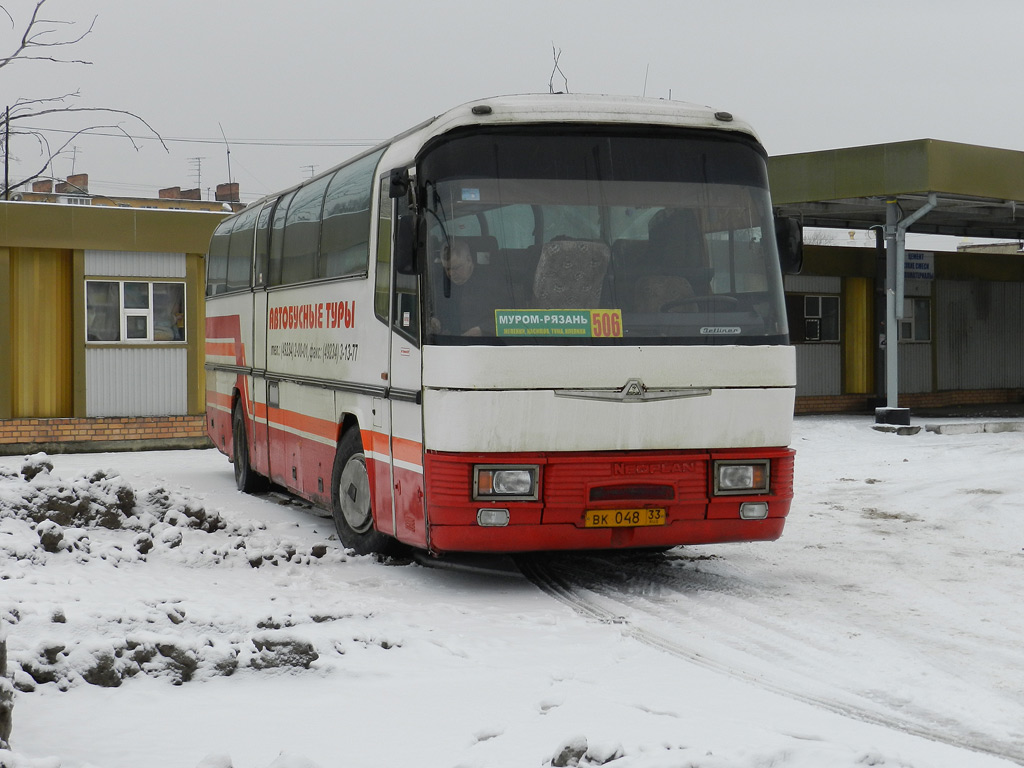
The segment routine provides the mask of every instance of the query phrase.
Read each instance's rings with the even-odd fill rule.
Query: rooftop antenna
[[[230,159],[230,147],[226,138],[222,125],[218,122],[219,127],[223,138],[226,150],[227,173],[229,186],[232,182],[232,177]]]
[[[649,63],[646,65],[645,75],[643,90],[643,96],[646,97],[647,86],[650,66]]]
[[[202,174],[201,170],[203,157],[194,157],[188,159],[193,166],[193,168],[196,178],[196,184],[197,188],[201,188],[202,178]]]
[[[561,49],[556,49],[553,43],[552,46],[552,50],[554,61],[554,66],[549,81],[549,93],[568,93],[569,91],[567,79],[559,66],[559,59],[562,53]],[[556,73],[562,77],[564,84],[564,91],[556,91],[553,83]]]

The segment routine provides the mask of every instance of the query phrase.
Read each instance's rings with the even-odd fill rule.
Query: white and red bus
[[[342,544],[362,554],[407,544],[436,554],[645,547],[779,538],[791,503],[794,453],[789,447],[795,391],[794,352],[788,341],[781,272],[799,261],[799,227],[773,219],[763,149],[750,127],[727,113],[666,100],[548,94],[493,98],[455,108],[298,186],[267,197],[224,221],[213,236],[208,257],[206,355],[208,434],[233,463],[238,487],[249,492],[269,481],[332,511]]]

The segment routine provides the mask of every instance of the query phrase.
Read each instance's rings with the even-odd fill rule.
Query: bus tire
[[[232,419],[232,433],[234,449],[233,463],[236,486],[240,491],[247,493],[255,493],[266,489],[267,481],[252,468],[249,457],[249,449],[243,407],[239,402],[234,409]]]
[[[374,528],[370,483],[359,429],[355,427],[346,431],[338,445],[332,475],[331,511],[339,538],[344,546],[360,555],[379,553],[388,554],[393,552],[397,543],[393,538],[378,531]]]

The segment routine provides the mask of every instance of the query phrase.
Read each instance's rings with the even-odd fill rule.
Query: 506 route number
[[[586,510],[584,525],[589,528],[624,527],[657,526],[665,525],[667,521],[666,508],[643,508],[642,509]]]

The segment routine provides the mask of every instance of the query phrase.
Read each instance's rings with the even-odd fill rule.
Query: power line
[[[237,145],[263,146],[276,147],[330,147],[375,146],[381,142],[378,140],[358,139],[344,140],[300,139],[285,140],[275,139],[242,139],[232,138],[231,143]],[[162,141],[167,142],[191,144],[210,144],[223,145],[225,138],[181,137],[168,137],[164,136]],[[35,128],[28,126],[17,126],[25,129],[34,131],[67,134],[79,134],[84,132],[64,129],[46,128]],[[86,135],[104,137],[125,138],[127,134],[120,132],[94,131],[85,131]],[[136,141],[158,141],[156,137],[152,135],[139,136],[130,134],[126,137]]]

